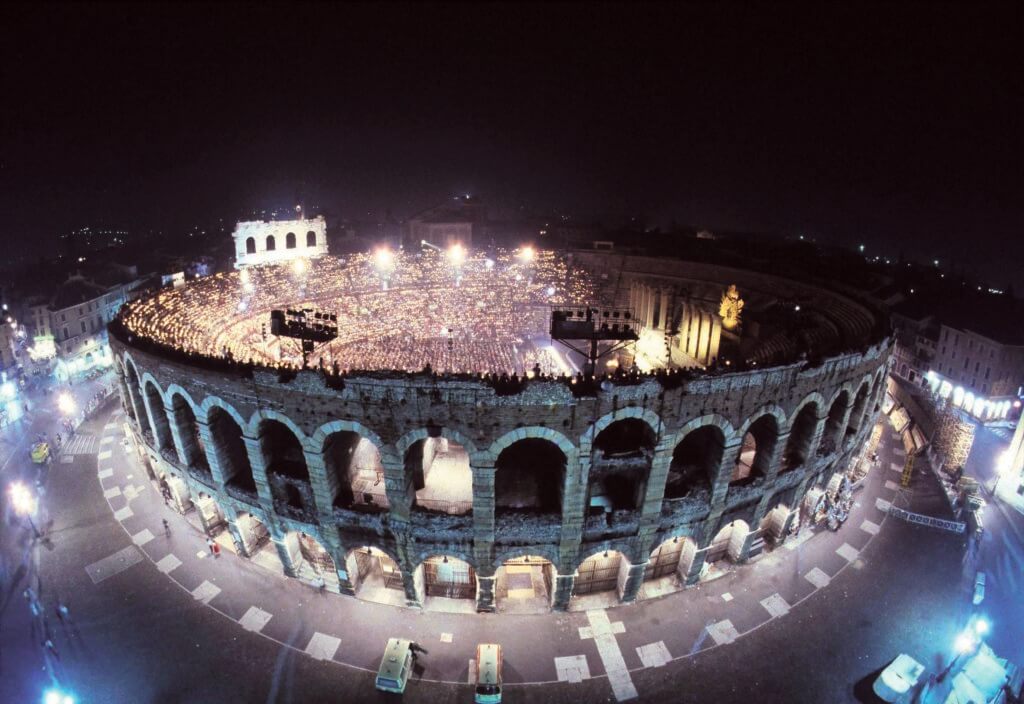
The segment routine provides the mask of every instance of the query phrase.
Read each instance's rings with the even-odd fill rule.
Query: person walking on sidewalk
[[[165,518],[162,521],[165,533],[165,535],[169,537],[171,534],[171,530],[168,522]]]
[[[212,538],[213,537],[207,537],[207,544],[211,555],[215,555],[215,546],[216,544]]]

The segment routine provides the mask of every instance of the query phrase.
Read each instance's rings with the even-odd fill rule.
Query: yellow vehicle
[[[476,651],[477,677],[474,700],[475,704],[498,704],[501,700],[502,670],[503,658],[501,646],[497,644],[479,644]]]
[[[33,463],[41,464],[46,462],[50,456],[50,449],[48,443],[43,442],[39,442],[34,444],[31,450],[31,455]]]
[[[398,693],[403,693],[412,670],[413,657],[410,640],[398,638],[389,638],[384,655],[380,664],[374,686],[379,690]]]

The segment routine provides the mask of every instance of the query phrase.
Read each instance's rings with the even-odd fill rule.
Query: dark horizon
[[[461,192],[479,195],[496,216],[514,212],[566,213],[582,219],[644,215],[655,225],[682,224],[748,231],[775,231],[922,260],[939,257],[1004,285],[1023,274],[1021,175],[1020,11],[1014,6],[923,6],[741,8],[702,6],[269,6],[16,6],[8,10],[4,33],[7,98],[1,109],[5,147],[0,156],[0,200],[8,220],[1,242],[11,251],[44,250],[63,232],[86,226],[183,232],[193,225],[302,201],[354,220],[389,211],[401,218]]]

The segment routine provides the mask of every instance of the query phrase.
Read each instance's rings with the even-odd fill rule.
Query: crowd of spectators
[[[555,252],[536,251],[528,258],[511,251],[467,254],[463,261],[452,261],[444,252],[425,250],[417,253],[397,252],[387,259],[367,254],[263,266],[213,275],[178,288],[166,289],[124,308],[119,324],[134,338],[200,358],[296,370],[304,364],[299,341],[270,334],[270,310],[311,308],[336,315],[338,338],[317,346],[306,363],[332,370],[390,370],[418,372],[426,368],[442,373],[555,374],[566,372],[565,364],[545,341],[550,307],[584,304],[595,299],[594,285],[586,272],[573,268]]]

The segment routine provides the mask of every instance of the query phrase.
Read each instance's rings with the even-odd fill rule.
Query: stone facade
[[[313,258],[329,254],[326,235],[326,222],[323,216],[309,219],[278,221],[248,221],[238,222],[232,234],[236,251],[235,268],[240,269],[248,266],[283,262],[298,258]]]

